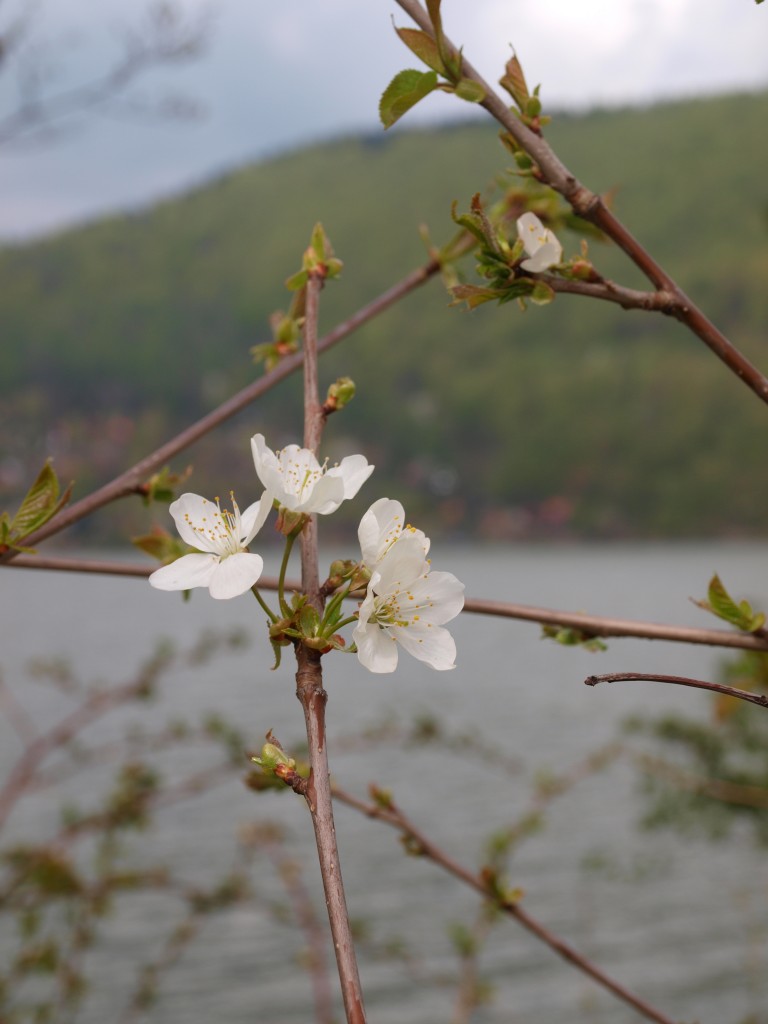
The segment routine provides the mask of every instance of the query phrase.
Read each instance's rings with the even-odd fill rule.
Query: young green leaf
[[[397,74],[390,83],[381,98],[379,106],[380,119],[385,128],[389,128],[394,124],[412,107],[422,99],[437,88],[438,78],[436,71],[422,72],[412,69],[407,69]]]
[[[479,83],[467,78],[461,78],[455,87],[455,92],[458,97],[468,102],[475,103],[480,103],[485,99],[486,95],[485,89]]]
[[[519,108],[523,110],[528,100],[530,95],[521,65],[516,55],[514,55],[507,63],[505,70],[505,74],[500,80],[500,84],[512,97]]]
[[[501,299],[504,293],[494,289],[480,287],[468,284],[461,284],[453,287],[450,290],[453,295],[453,300],[451,305],[458,305],[465,301],[468,308],[473,309],[484,303]]]
[[[731,597],[716,573],[708,584],[708,601],[693,601],[700,607],[708,611],[744,632],[755,632],[762,629],[766,620],[765,614],[760,612],[755,613],[747,601],[743,600],[737,604]]]
[[[552,639],[563,646],[580,646],[591,652],[599,652],[607,650],[607,645],[599,638],[587,632],[577,629],[547,624],[542,624],[542,638]]]
[[[437,73],[445,75],[446,71],[435,40],[425,32],[415,29],[395,27],[395,29],[399,37],[412,52],[429,67]]]
[[[7,514],[4,514],[2,528],[3,540],[12,546],[47,523],[68,501],[72,490],[71,484],[61,496],[58,478],[48,459],[45,463],[38,476],[25,496],[13,519],[9,521]]]

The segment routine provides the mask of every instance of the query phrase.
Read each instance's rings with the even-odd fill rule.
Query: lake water
[[[541,772],[564,773],[618,736],[621,722],[630,712],[676,709],[707,717],[707,695],[647,682],[588,688],[582,682],[590,673],[631,670],[715,677],[722,654],[707,648],[614,639],[606,653],[594,654],[540,640],[538,626],[465,614],[452,626],[460,657],[456,671],[438,674],[404,656],[393,676],[370,676],[348,655],[325,658],[331,764],[337,783],[364,798],[369,781],[386,787],[422,830],[468,867],[482,864],[485,838],[513,823],[529,804],[534,780]],[[543,829],[520,844],[510,864],[510,883],[525,890],[525,909],[675,1020],[708,1024],[767,1024],[768,1013],[768,858],[742,833],[720,844],[637,829],[643,807],[636,770],[624,759],[550,804]],[[199,590],[187,604],[177,595],[154,592],[144,581],[7,570],[0,573],[3,678],[41,722],[71,706],[59,695],[27,677],[24,666],[30,657],[64,656],[87,683],[126,682],[161,635],[189,644],[205,629],[243,626],[256,638],[248,650],[220,654],[203,667],[174,669],[158,703],[110,716],[84,734],[93,743],[113,742],[132,721],[157,729],[169,717],[197,721],[206,710],[216,710],[248,732],[256,749],[270,727],[287,747],[300,743],[303,729],[289,655],[276,673],[268,670],[270,654],[255,601],[215,602]],[[768,606],[768,544],[516,546],[433,550],[433,564],[464,579],[468,595],[623,617],[706,627],[716,623],[687,599],[702,596],[715,570],[734,594]],[[459,966],[447,933],[454,924],[476,919],[477,899],[429,862],[405,856],[394,832],[340,806],[336,822],[350,911],[366,928],[360,967],[371,1024],[441,1024],[453,1020]],[[309,979],[296,964],[305,947],[304,935],[285,911],[289,901],[268,858],[260,856],[251,871],[254,899],[204,921],[200,935],[160,980],[161,999],[144,1018],[156,1024],[240,1023],[262,1020],[308,1024],[313,1018]],[[131,835],[128,850],[135,863],[169,860],[188,883],[209,885],[231,865],[237,831],[252,822],[279,821],[320,916],[324,914],[307,813],[290,793],[253,795],[234,771],[230,779],[196,799],[167,808],[152,832]],[[509,920],[496,923],[480,956],[480,971],[494,998],[471,1019],[482,1024],[626,1024],[641,1019]],[[138,966],[157,956],[178,914],[178,902],[156,893],[123,898],[105,926],[105,940],[90,957],[92,992],[80,1019],[87,1024],[119,1021]],[[88,807],[104,785],[104,771],[94,768],[24,801],[8,821],[6,841],[51,834],[63,799]],[[405,747],[395,740],[360,745],[350,741],[360,730],[390,721],[403,727],[424,715],[438,718],[446,733],[471,735],[477,747],[505,754],[508,766],[431,744]],[[171,778],[183,778],[211,759],[210,753],[186,746],[163,760]],[[6,722],[1,723],[0,771],[7,774],[20,746]],[[413,954],[407,967],[383,952],[398,941]]]

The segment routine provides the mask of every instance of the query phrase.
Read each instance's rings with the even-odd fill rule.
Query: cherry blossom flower
[[[272,506],[272,497],[266,493],[261,500],[251,505],[241,514],[232,494],[232,510],[221,509],[218,498],[213,502],[193,493],[185,493],[170,505],[169,511],[174,519],[181,538],[199,552],[188,554],[157,570],[149,578],[150,585],[161,590],[185,590],[201,586],[208,587],[211,597],[218,599],[228,599],[246,592],[257,582],[263,570],[263,559],[257,554],[249,553],[246,549],[265,521]]]
[[[423,546],[423,554],[426,558],[430,544],[423,532],[405,523],[405,514],[402,504],[396,500],[381,498],[374,503],[363,516],[358,529],[358,534],[362,555],[362,562],[370,572],[374,572],[378,564],[393,545],[403,536],[416,536],[421,539]]]
[[[455,668],[456,647],[452,635],[442,626],[462,611],[464,586],[452,573],[431,571],[425,556],[425,537],[418,531],[399,533],[391,543],[378,562],[369,582],[367,595],[360,608],[353,636],[360,662],[372,672],[385,673],[394,671],[398,662],[398,644],[413,656],[440,671]]]
[[[275,453],[266,446],[263,435],[257,434],[250,440],[257,475],[268,492],[278,501],[279,505],[293,512],[307,514],[328,514],[334,512],[344,500],[354,497],[375,468],[361,455],[348,456],[335,466],[328,468],[326,464],[320,465],[312,451],[292,444]]]
[[[524,270],[535,273],[540,273],[560,262],[562,255],[562,246],[551,230],[545,228],[535,214],[526,211],[516,222],[519,237],[522,241],[525,251],[530,258],[522,261],[521,266]]]

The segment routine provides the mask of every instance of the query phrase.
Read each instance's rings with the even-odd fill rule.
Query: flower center
[[[398,588],[385,595],[379,595],[375,597],[373,611],[369,618],[369,622],[374,622],[382,628],[395,626],[400,627],[408,627],[413,622],[419,620],[420,616],[414,613],[420,611],[420,606],[416,601],[414,594],[409,590],[402,590]]]
[[[314,466],[305,459],[298,459],[284,458],[284,452],[279,452],[279,470],[283,478],[286,491],[294,494],[301,499],[306,491],[311,492],[319,479],[325,474],[327,467],[327,460],[320,467],[316,462]]]
[[[230,492],[233,511],[221,508],[219,496],[215,498],[216,508],[211,508],[211,515],[202,515],[200,523],[193,522],[189,514],[184,515],[189,527],[201,538],[203,548],[212,549],[222,558],[235,554],[243,550],[241,540],[242,532],[239,508],[234,498],[234,493]]]

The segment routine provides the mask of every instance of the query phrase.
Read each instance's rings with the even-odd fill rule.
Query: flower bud
[[[261,749],[260,756],[251,755],[250,761],[260,765],[267,774],[277,774],[278,766],[292,770],[296,768],[296,761],[287,755],[278,744],[269,741],[264,743]]]

